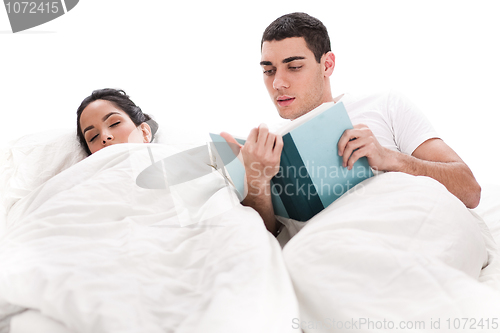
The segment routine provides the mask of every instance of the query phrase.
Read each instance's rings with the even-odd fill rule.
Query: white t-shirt
[[[345,94],[338,97],[334,100],[343,102],[353,125],[360,124],[364,124],[368,126],[383,147],[410,155],[413,153],[416,148],[428,139],[439,137],[433,127],[428,120],[416,106],[409,100],[400,94],[391,91],[386,93],[380,93],[362,96],[353,96],[349,94]]]
[[[361,96],[356,96],[349,94],[344,94],[334,98],[335,102],[343,102],[353,125],[360,124],[366,124],[383,147],[410,155],[413,153],[416,148],[429,139],[439,137],[433,127],[428,120],[414,104],[401,94],[390,91],[389,92],[379,93]],[[285,226],[278,237],[279,242],[282,246],[302,228],[308,222],[300,222],[290,219],[277,217],[280,222]]]

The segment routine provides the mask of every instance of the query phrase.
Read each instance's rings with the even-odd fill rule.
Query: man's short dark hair
[[[280,41],[287,38],[296,37],[303,37],[308,47],[313,53],[317,62],[320,64],[322,55],[332,50],[331,49],[330,41],[327,30],[321,21],[305,13],[298,12],[285,15],[280,17],[273,22],[265,29],[261,42],[261,49],[264,41]]]

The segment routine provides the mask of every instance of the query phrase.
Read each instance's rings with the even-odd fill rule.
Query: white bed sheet
[[[482,217],[485,222],[488,226],[494,239],[497,244],[500,244],[500,184],[486,184],[482,185],[482,189],[481,200],[479,206],[475,209],[473,211]]]
[[[469,219],[476,221],[478,228],[473,228],[473,234],[479,230],[487,253],[488,265],[480,271],[478,281],[475,276],[468,278],[472,272],[477,272],[477,268],[472,266],[477,261],[470,254],[461,257],[465,259],[460,263],[451,263],[446,261],[446,251],[444,247],[435,251],[431,248],[421,253],[406,256],[392,248],[385,252],[393,257],[393,262],[384,262],[389,265],[396,264],[386,271],[401,269],[402,265],[406,266],[411,274],[401,276],[398,283],[389,282],[377,267],[371,272],[365,269],[360,270],[337,269],[350,261],[339,259],[339,257],[349,258],[349,251],[355,248],[341,242],[331,242],[340,235],[337,222],[342,218],[344,224],[353,223],[353,217],[377,215],[370,214],[369,207],[386,207],[386,211],[390,213],[384,225],[389,225],[406,214],[409,218],[403,221],[423,219],[423,214],[418,213],[419,209],[424,213],[432,203],[438,193],[445,201],[450,200],[452,206],[457,204],[439,184],[435,184],[424,177],[419,177],[417,183],[404,177],[395,182],[389,182],[390,188],[385,188],[386,184],[367,187],[377,195],[382,191],[387,194],[391,191],[393,195],[381,201],[374,195],[369,201],[366,197],[356,202],[345,201],[333,208],[331,206],[310,223],[317,226],[304,229],[292,243],[303,244],[286,247],[284,253],[301,305],[302,318],[299,319],[296,299],[291,290],[287,275],[282,269],[283,263],[273,239],[268,237],[259,218],[252,212],[235,205],[231,205],[235,218],[221,218],[231,230],[239,230],[234,238],[229,240],[217,234],[219,238],[230,244],[237,244],[240,239],[240,232],[247,233],[252,236],[242,240],[245,245],[237,251],[236,257],[241,256],[239,251],[244,250],[252,253],[250,257],[258,255],[253,246],[262,247],[262,241],[267,250],[259,252],[268,260],[267,265],[257,270],[262,275],[252,284],[267,287],[270,294],[266,296],[247,292],[253,296],[249,298],[248,303],[254,303],[254,307],[262,306],[261,302],[267,303],[271,300],[270,304],[265,306],[274,317],[276,313],[274,306],[283,307],[284,302],[286,306],[279,311],[286,319],[271,322],[280,322],[284,331],[300,329],[302,325],[315,325],[328,324],[325,319],[353,317],[360,314],[371,315],[373,320],[382,316],[395,320],[408,320],[422,318],[429,324],[430,319],[425,315],[442,316],[466,315],[477,314],[483,316],[498,309],[499,298],[496,293],[500,288],[500,265],[498,261],[498,250],[489,239],[489,230],[481,227],[482,223],[471,214]],[[70,140],[61,140],[56,136],[42,142],[29,137],[19,140],[14,150],[15,156],[11,156],[17,166],[7,171],[15,173],[18,177],[5,178],[1,181],[9,181],[10,193],[2,198],[3,202],[16,207],[10,217],[10,223],[15,220],[26,218],[27,212],[20,208],[27,199],[23,199],[41,184],[82,159],[80,152],[74,150],[75,142]],[[66,318],[66,310],[62,310],[58,315],[44,309],[23,311],[26,307],[13,305],[0,296],[0,315],[11,314],[13,319],[0,321],[0,332],[8,331],[10,325],[11,333],[30,332],[53,332],[59,328],[62,332],[70,332],[85,331],[85,325],[70,329],[66,325],[74,319]],[[481,215],[497,243],[500,241],[500,186],[496,185],[483,186],[481,205],[471,212]],[[424,224],[444,221],[442,232],[449,223],[453,223],[453,218],[462,209],[448,209],[445,218],[434,213],[428,214],[429,218]],[[420,260],[433,263],[428,270],[430,279],[421,283],[421,287],[411,286],[413,273],[423,274]],[[213,326],[214,331],[223,331],[223,326],[214,323],[221,317],[228,318],[228,313],[223,314],[219,312],[207,319]],[[261,324],[269,320],[265,315],[255,319],[249,319],[256,325],[247,325],[247,330],[238,327],[238,331],[250,331],[257,328]],[[34,160],[41,160],[46,173],[38,176],[30,166]],[[332,296],[331,289],[337,287],[342,291],[342,281],[359,288],[345,293],[336,291]],[[205,208],[215,203],[215,207],[228,207],[228,196],[220,200],[212,200]],[[372,287],[386,283],[388,290],[380,291],[375,301]],[[49,207],[58,201],[53,199],[41,199],[41,205],[36,210]],[[2,210],[6,212],[4,205],[0,205],[0,236],[6,222]],[[189,218],[179,218],[179,210],[172,214],[177,224],[189,222]],[[441,295],[428,299],[420,294],[423,289],[430,293],[434,291]],[[247,226],[240,230],[241,225],[236,226],[231,223],[237,220],[243,223],[252,221],[251,228]],[[73,181],[74,173],[67,172],[59,183],[60,185],[69,179]],[[355,239],[364,232],[373,232],[371,225],[367,231],[363,225],[352,239]],[[209,185],[212,190],[199,201],[206,202],[210,195],[219,192]],[[359,256],[357,262],[367,261],[366,253],[356,252]],[[127,167],[136,173],[142,166],[136,163]],[[367,262],[384,263],[376,254]],[[193,183],[194,187],[205,187],[209,184],[214,184],[212,179],[205,184]],[[54,211],[67,213],[70,206],[63,208],[58,206]],[[350,210],[357,213],[338,216],[338,209],[345,212]],[[188,323],[184,328],[196,331],[198,326]],[[33,259],[31,269],[28,264],[23,267],[31,271],[37,266]],[[176,147],[169,146],[167,155],[177,151]],[[68,139],[74,135],[68,131],[63,131],[63,135]],[[370,249],[369,242],[361,243],[361,248]],[[466,232],[466,228],[460,233],[455,235],[460,240]],[[196,318],[201,312],[187,314],[187,317]],[[227,281],[226,286],[241,287],[241,283],[232,284]],[[376,250],[385,241],[371,245]],[[61,191],[61,187],[55,186],[52,193]],[[32,145],[36,142],[41,150],[33,149]],[[50,159],[51,153],[58,153],[55,159]],[[384,177],[401,177],[396,174],[389,174]],[[195,233],[188,233],[186,240],[192,237]],[[450,252],[448,257],[457,256],[457,253]],[[354,300],[346,303],[342,297]],[[237,325],[236,321],[232,321],[231,329]],[[436,285],[428,286],[433,278]],[[316,326],[314,331],[321,332],[321,328]],[[421,201],[421,209],[414,203]],[[64,224],[58,225],[54,222],[54,226],[63,228]],[[332,248],[333,244],[342,250],[340,251]],[[410,309],[419,309],[417,315]],[[193,216],[194,220],[199,221],[199,216]],[[204,331],[211,331],[209,324]],[[195,215],[203,210],[195,209]],[[204,232],[200,237],[206,237],[208,233]],[[384,254],[384,246],[378,254]],[[257,264],[251,260],[251,268]],[[53,223],[52,219],[44,220],[46,222]],[[40,195],[30,195],[36,199]],[[428,194],[424,188],[431,189]],[[71,207],[78,206],[75,201]],[[183,258],[184,251],[178,256]],[[283,296],[284,300],[275,301]],[[239,306],[239,299],[234,305]],[[432,245],[442,246],[444,243]],[[218,201],[225,204],[217,205]],[[273,289],[279,284],[278,290]],[[210,295],[217,294],[215,290]],[[262,282],[265,278],[270,281]],[[364,305],[353,306],[357,303]],[[43,138],[45,134],[37,136]],[[49,260],[48,264],[54,266]],[[347,276],[351,278],[342,280]],[[48,256],[53,257],[51,252]],[[408,191],[415,188],[420,189]],[[22,200],[21,204],[16,203]]]
[[[371,332],[383,327],[380,331],[391,331],[389,324],[398,332],[399,325],[423,323],[417,331],[437,331],[430,326],[439,319],[442,331],[456,332],[454,319],[466,326],[459,331],[496,331],[492,321],[499,322],[500,304],[498,249],[482,219],[468,209],[439,183],[429,177],[418,177],[397,173],[385,173],[364,182],[316,216],[293,238],[285,245],[283,252],[288,270],[293,282],[300,306],[301,320],[293,326],[316,332],[353,332]],[[482,318],[483,327],[474,329],[471,321],[465,323],[463,318]],[[484,326],[488,320],[489,327]]]
[[[48,317],[42,315],[39,311],[35,310],[27,310],[11,318],[10,326],[10,333],[74,333],[60,323]]]
[[[258,214],[249,208],[242,207],[219,173],[213,172],[194,180],[172,186],[165,190],[139,188],[135,181],[138,174],[151,164],[150,153],[156,162],[177,152],[166,145],[116,145],[106,148],[59,174],[14,204],[8,212],[7,229],[0,243],[0,316],[4,324],[3,332],[8,331],[7,319],[23,309],[35,309],[29,315],[51,318],[73,332],[253,332],[264,329],[274,332],[296,331],[289,324],[298,314],[298,305],[278,244],[265,228]],[[189,157],[184,169],[194,167]],[[15,317],[13,324],[18,325],[23,317]]]

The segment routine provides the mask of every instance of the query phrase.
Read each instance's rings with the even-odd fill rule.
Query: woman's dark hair
[[[313,53],[317,62],[320,63],[323,55],[331,50],[330,41],[327,30],[321,21],[305,13],[298,12],[285,15],[280,17],[273,22],[265,29],[261,42],[261,49],[264,41],[280,41],[287,38],[296,37],[303,37],[308,47]]]
[[[80,123],[81,114],[86,107],[91,103],[97,100],[106,100],[111,102],[118,108],[125,112],[136,126],[138,126],[145,122],[150,126],[152,135],[151,142],[154,138],[154,135],[158,129],[158,124],[148,115],[143,113],[140,107],[137,106],[123,90],[113,89],[109,88],[94,90],[91,95],[84,99],[77,110],[77,135],[80,143],[89,156],[91,154],[81,128]]]

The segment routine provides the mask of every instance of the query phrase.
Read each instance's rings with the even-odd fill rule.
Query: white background
[[[124,89],[145,112],[154,116],[172,140],[196,142],[206,140],[206,132],[223,130],[242,135],[262,122],[273,123],[279,119],[263,85],[260,65],[260,38],[265,27],[280,15],[301,10],[320,19],[328,28],[337,62],[331,81],[333,94],[365,92],[394,88],[411,98],[429,118],[442,137],[470,166],[480,183],[499,183],[497,121],[500,108],[497,99],[500,94],[500,22],[498,1],[388,0],[366,1],[251,1],[81,0],[75,8],[60,18],[24,32],[12,34],[5,9],[0,6],[0,81],[1,143],[36,131],[75,127],[75,112],[81,101],[95,89],[109,87]]]

